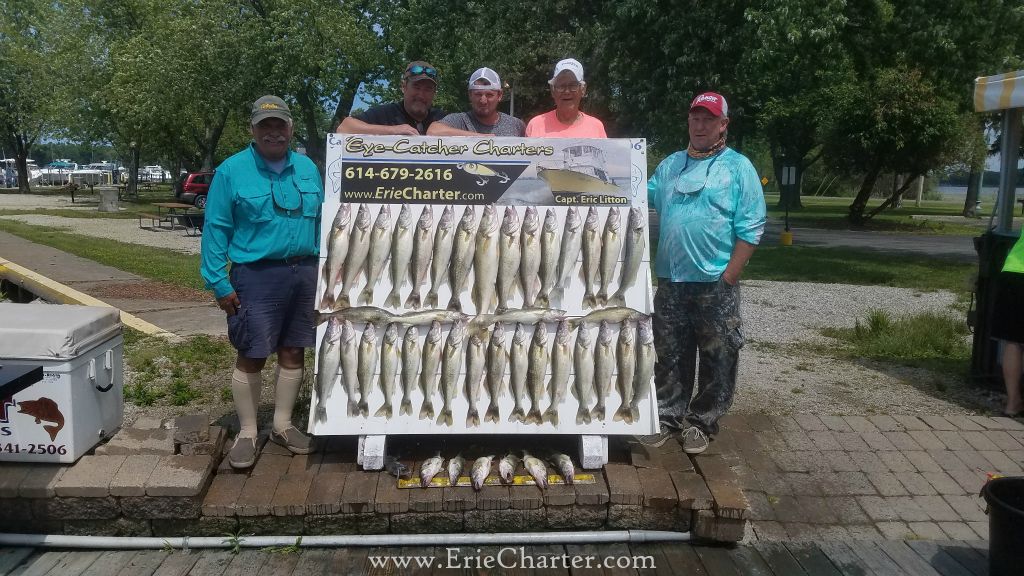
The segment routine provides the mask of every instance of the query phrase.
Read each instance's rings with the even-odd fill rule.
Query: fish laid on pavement
[[[423,353],[422,370],[420,374],[420,387],[423,397],[419,414],[419,419],[434,419],[433,400],[437,387],[437,369],[440,363],[442,352],[442,331],[440,322],[434,321],[426,335],[423,347]]]
[[[607,303],[609,290],[620,255],[623,239],[620,212],[618,208],[613,207],[609,210],[602,238],[600,276],[600,288],[596,297],[598,304],[603,306]]]
[[[421,487],[426,487],[430,485],[433,479],[442,469],[444,460],[438,451],[436,455],[423,461],[420,466],[420,481]]]
[[[584,223],[582,238],[583,265],[582,269],[585,288],[583,303],[584,308],[596,308],[598,304],[594,291],[594,286],[599,282],[599,275],[601,251],[601,233],[597,208],[591,207]]]
[[[490,474],[490,473],[494,456],[485,456],[477,459],[474,463],[471,470],[471,479],[472,487],[477,491],[481,490],[485,481]]]
[[[392,455],[385,455],[384,460],[384,467],[387,472],[397,478],[401,479],[409,477],[411,474],[411,469]]]
[[[509,300],[512,298],[518,278],[521,257],[520,236],[521,226],[516,209],[507,205],[500,230],[499,245],[499,265],[497,279],[498,303],[496,312],[501,313],[507,310]]]
[[[372,323],[367,323],[359,345],[358,364],[358,371],[360,391],[359,412],[364,416],[368,416],[369,412],[368,404],[373,378],[376,371],[378,356],[378,351],[376,345],[376,332]]]
[[[575,474],[575,469],[571,458],[567,455],[562,453],[554,452],[549,456],[549,460],[553,466],[557,469],[564,480],[566,484],[570,485],[574,484]]]
[[[548,408],[543,415],[543,419],[557,427],[559,422],[558,410],[564,399],[573,362],[572,353],[573,353],[572,334],[567,321],[563,320],[558,325],[551,353],[551,376],[548,387],[550,403]]]
[[[523,405],[526,397],[526,382],[529,360],[529,338],[522,323],[517,323],[513,337],[509,359],[510,385],[514,403],[514,407],[508,419],[509,422],[525,422],[525,409]]]
[[[431,287],[425,299],[425,305],[432,308],[438,308],[438,291],[447,276],[451,257],[455,229],[454,210],[449,204],[443,211],[433,238],[431,262]]]
[[[357,304],[368,305],[373,301],[373,293],[383,271],[391,251],[391,217],[389,205],[385,204],[381,207],[370,236],[370,245],[366,262],[366,285],[360,294]]]
[[[326,332],[319,349],[318,356],[316,387],[316,401],[315,417],[318,422],[326,422],[326,401],[330,397],[337,375],[341,360],[341,335],[342,329],[340,319],[332,318],[329,322]]]
[[[475,239],[476,245],[474,255],[474,275],[473,300],[477,314],[489,312],[493,309],[496,292],[496,283],[499,265],[499,222],[494,205],[488,205],[484,209]]]
[[[345,318],[342,322],[341,345],[341,362],[343,379],[348,400],[347,413],[350,417],[359,415],[358,398],[359,385],[358,368],[359,339],[352,323]]]
[[[473,206],[467,206],[455,232],[449,272],[449,282],[452,294],[448,307],[449,309],[461,311],[462,307],[461,296],[466,287],[470,270],[472,266],[475,247],[475,212]]]
[[[393,414],[393,400],[396,380],[401,356],[400,352],[398,325],[393,323],[387,326],[384,335],[381,352],[381,365],[379,379],[379,386],[384,396],[383,404],[373,416],[391,418]]]
[[[639,419],[639,403],[650,397],[656,356],[652,320],[651,316],[639,320],[636,353],[636,369],[633,387],[633,396],[630,402],[630,413],[634,422]]]
[[[335,292],[343,283],[344,279],[343,272],[345,260],[347,256],[351,232],[350,228],[351,220],[351,204],[343,203],[339,207],[332,225],[327,242],[327,256],[322,273],[322,281],[325,289],[319,308],[323,310],[329,310],[335,305]]]
[[[487,344],[480,334],[474,334],[469,337],[466,355],[466,370],[465,383],[466,397],[469,404],[466,422],[466,427],[476,427],[480,426],[479,401],[487,354]]]
[[[357,212],[349,240],[347,256],[345,260],[343,272],[344,280],[341,294],[335,301],[332,309],[350,307],[349,294],[363,267],[369,250],[372,230],[372,222],[369,209],[365,204],[361,204]]]
[[[636,348],[635,343],[636,327],[631,321],[624,321],[620,328],[617,350],[618,371],[617,376],[617,387],[621,397],[621,405],[616,411],[613,418],[616,421],[624,421],[631,424],[634,420],[630,408],[633,397],[633,388],[636,363]]]
[[[620,323],[626,321],[638,321],[648,315],[634,309],[626,307],[611,307],[593,311],[582,317],[570,321],[573,326],[583,322],[594,324],[604,321],[611,323]]]
[[[624,242],[625,247],[619,284],[615,292],[607,301],[609,306],[625,307],[625,292],[636,283],[646,244],[647,233],[643,211],[640,207],[634,207],[630,210]]]
[[[595,368],[594,363],[593,346],[588,324],[584,322],[579,325],[574,348],[574,376],[573,393],[578,401],[579,405],[576,417],[576,424],[591,423],[590,405],[593,398],[594,378]]]
[[[541,401],[544,393],[544,384],[549,358],[549,354],[547,350],[548,335],[546,325],[539,323],[535,325],[534,334],[529,351],[529,363],[527,373],[527,392],[531,401],[531,407],[526,417],[526,423],[533,423],[538,424],[542,423]]]
[[[611,382],[615,364],[615,351],[614,336],[611,327],[607,321],[601,321],[594,355],[595,359],[594,365],[595,369],[594,380],[596,403],[591,413],[592,418],[601,421],[605,421],[606,411],[606,403],[611,387]]]
[[[421,351],[418,340],[418,329],[415,325],[407,329],[403,340],[401,356],[402,360],[402,388],[403,394],[400,406],[400,415],[412,415],[412,393],[416,386],[421,356]]]
[[[412,290],[405,303],[405,308],[418,309],[422,305],[421,298],[421,290],[428,274],[432,254],[431,245],[431,233],[433,225],[433,210],[431,205],[427,205],[423,209],[414,231],[410,275],[411,273]]]
[[[460,454],[458,454],[449,460],[447,470],[450,486],[456,486],[461,475],[465,464],[465,458]]]
[[[415,226],[412,220],[412,211],[406,203],[402,205],[391,239],[391,276],[392,288],[385,302],[385,306],[398,309],[401,305],[400,292],[407,278],[413,249]]]
[[[442,359],[441,381],[442,407],[436,422],[439,425],[444,424],[451,427],[453,423],[452,402],[457,392],[459,375],[461,371],[463,360],[463,342],[466,336],[466,328],[464,322],[458,321],[453,325],[443,350]]]
[[[510,452],[501,459],[499,463],[499,475],[503,482],[508,483],[513,483],[515,472],[521,461],[521,458]]]
[[[491,334],[487,354],[487,388],[490,400],[483,420],[491,422],[498,423],[500,418],[498,400],[504,394],[504,377],[508,359],[505,344],[504,331],[501,324],[496,324]]]
[[[524,450],[523,453],[523,463],[524,467],[533,478],[537,486],[543,490],[548,487],[547,478],[547,469],[544,463],[539,458],[534,457]]]
[[[556,286],[553,297],[561,301],[564,290],[568,285],[580,254],[583,222],[576,207],[572,205],[567,211],[560,244]]]
[[[529,308],[534,306],[535,298],[540,287],[539,278],[539,272],[541,255],[540,238],[540,222],[537,209],[531,206],[526,210],[521,228],[520,247],[521,251],[520,270],[520,281],[523,293],[523,308]]]
[[[550,294],[557,280],[558,252],[559,248],[558,239],[558,222],[553,209],[548,209],[543,224],[541,234],[541,252],[539,272],[540,280],[540,291],[536,299],[537,307],[550,307]]]

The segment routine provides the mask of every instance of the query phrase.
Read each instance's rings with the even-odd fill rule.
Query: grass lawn
[[[889,209],[879,214],[860,229],[870,231],[933,235],[962,235],[973,236],[979,234],[988,220],[987,216],[976,220],[977,225],[949,222],[910,218],[915,215],[936,216],[960,216],[963,206],[962,202],[945,201],[923,201],[921,207],[915,207],[913,201],[908,201],[901,208]],[[846,217],[853,198],[811,197],[802,197],[803,208],[790,211],[790,225],[796,227],[830,229],[852,229]],[[777,207],[778,195],[767,195],[766,200],[769,217],[784,218],[785,210]],[[872,199],[868,206],[868,210],[881,204],[883,199]]]

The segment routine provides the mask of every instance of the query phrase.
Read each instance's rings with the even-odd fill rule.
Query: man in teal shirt
[[[689,147],[664,159],[648,182],[648,205],[659,213],[659,241],[654,271],[659,279],[654,304],[654,326],[657,357],[655,376],[662,433],[638,438],[644,444],[660,446],[678,429],[682,429],[681,440],[685,453],[702,453],[718,429],[718,420],[731,407],[736,383],[738,353],[744,342],[740,329],[739,276],[762,236],[766,218],[765,199],[756,171],[747,158],[725,145],[728,122],[728,104],[720,94],[709,92],[698,95],[691,104],[688,116]],[[696,396],[693,390],[699,355]]]
[[[270,354],[276,352],[278,358],[273,429],[269,439],[297,454],[312,453],[311,439],[292,425],[292,409],[302,381],[304,348],[315,346],[314,311],[323,188],[318,169],[308,157],[290,151],[289,145],[293,134],[292,119],[287,103],[275,96],[263,96],[253,104],[250,121],[253,140],[250,146],[225,160],[217,169],[208,194],[202,243],[201,274],[227,316],[229,339],[238,352],[231,387],[241,429],[227,458],[234,468],[250,468],[257,458],[257,413],[262,387],[262,371]]]

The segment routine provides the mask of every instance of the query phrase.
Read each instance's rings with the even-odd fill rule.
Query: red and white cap
[[[706,92],[697,96],[692,102],[690,107],[690,111],[699,107],[704,108],[717,117],[728,117],[728,104],[723,96],[714,92]]]

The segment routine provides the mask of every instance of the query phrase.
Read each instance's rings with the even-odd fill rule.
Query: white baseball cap
[[[571,58],[560,60],[556,65],[552,77],[549,81],[549,84],[553,84],[557,76],[562,72],[568,70],[573,74],[578,82],[584,82],[584,70],[582,64],[576,60]]]
[[[470,77],[468,84],[469,90],[502,90],[502,84],[499,75],[492,69],[485,67],[477,69]],[[476,84],[481,80],[487,83]]]

